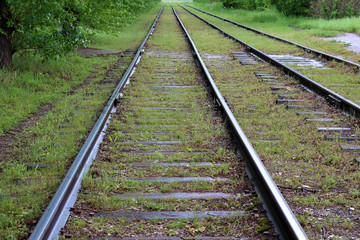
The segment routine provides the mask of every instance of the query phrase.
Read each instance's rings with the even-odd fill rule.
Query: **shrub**
[[[306,16],[310,15],[310,11],[311,1],[313,0],[276,0],[272,2],[275,4],[277,9],[285,15],[288,16],[292,15],[295,16]]]
[[[360,6],[360,1],[358,0],[317,0],[312,2],[311,11],[314,16],[320,17],[328,19],[337,18],[349,17],[354,16],[359,16]]]
[[[250,10],[257,10],[262,11],[270,7],[270,0],[222,0],[223,6],[226,8],[236,8]]]
[[[275,5],[279,11],[288,16],[290,15],[297,16],[313,16],[320,17],[328,19],[335,18],[340,18],[354,16],[359,16],[360,6],[360,0],[271,0],[271,4]]]

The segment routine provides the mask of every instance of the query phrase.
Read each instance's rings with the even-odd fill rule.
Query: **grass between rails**
[[[199,75],[181,32],[168,6],[161,17],[153,35],[150,39],[138,68],[124,94],[123,100],[109,126],[108,131],[97,158],[83,182],[83,188],[76,204],[76,210],[72,215],[66,227],[66,233],[77,238],[86,238],[98,236],[138,236],[193,236],[197,235],[218,236],[252,236],[259,239],[262,232],[271,229],[271,225],[265,217],[264,212],[252,214],[259,211],[259,198],[251,194],[245,194],[233,199],[209,200],[177,200],[170,198],[162,200],[136,199],[121,199],[117,194],[138,192],[147,193],[198,192],[220,191],[230,193],[239,193],[246,189],[252,189],[251,185],[245,178],[245,172],[231,145],[222,120],[215,116],[213,106],[201,81]],[[184,211],[225,210],[234,211],[239,209],[247,211],[248,215],[222,219],[211,217],[202,219],[156,220],[128,220],[121,218],[111,219],[104,217],[89,217],[88,212],[115,211],[135,212],[140,211]],[[229,182],[213,181],[196,181],[188,183],[164,183],[133,180],[125,177],[135,177],[156,176],[171,177],[184,176],[218,176],[231,178]],[[215,170],[213,166],[203,167],[194,167],[166,168],[155,166],[145,169],[129,167],[130,162],[183,162],[185,161],[208,161],[222,164]],[[159,141],[157,140],[182,141],[174,146],[149,145],[137,144],[136,141]],[[166,83],[192,87],[175,90],[159,90],[153,85],[165,85]],[[186,107],[186,110],[153,110],[145,107],[157,107],[160,101],[161,106]],[[174,134],[153,135],[151,131],[165,131]],[[145,151],[154,151],[154,156],[141,155]],[[170,70],[172,74],[160,73],[160,69]],[[172,151],[173,154],[160,154],[163,150]],[[159,121],[154,119],[176,119],[175,123],[168,120]],[[161,52],[162,44],[166,50]],[[167,76],[168,80],[160,78]],[[167,124],[164,128],[159,126]]]
[[[71,163],[96,120],[103,107],[116,85],[116,81],[112,82],[102,81],[109,69],[119,59],[119,55],[113,55],[86,57],[75,55],[66,59],[40,64],[40,60],[36,59],[31,62],[23,63],[24,59],[15,59],[15,64],[23,64],[22,69],[14,71],[2,70],[1,74],[4,74],[6,83],[2,85],[6,92],[7,101],[19,105],[17,109],[11,108],[4,109],[3,115],[16,115],[19,117],[1,129],[2,131],[15,125],[30,112],[35,111],[39,105],[49,103],[53,105],[52,109],[31,126],[24,129],[21,135],[17,136],[8,160],[0,162],[0,238],[9,239],[26,239],[28,233],[34,225],[53,195]],[[136,23],[137,28],[142,31],[148,23],[154,19],[154,14],[159,8],[151,10],[141,21]],[[119,80],[127,66],[132,59],[124,57],[120,71],[115,75]],[[139,45],[143,39],[132,41],[132,46]],[[32,111],[18,111],[26,106]],[[23,99],[27,99],[28,106],[23,104]],[[22,104],[18,103],[20,97],[22,97]],[[128,27],[127,31],[134,31]],[[127,41],[123,37],[121,41]]]
[[[228,235],[236,235],[236,230],[239,226],[243,226],[246,230],[245,234],[249,235],[254,234],[253,226],[245,225],[244,222],[251,222],[255,220],[252,216],[247,217],[230,217],[226,220],[214,218],[194,219],[164,220],[158,219],[147,221],[149,220],[130,220],[121,218],[113,219],[106,219],[101,217],[93,218],[93,220],[89,220],[77,218],[71,219],[68,224],[74,229],[87,229],[87,235],[95,235],[100,233],[104,236],[112,235],[127,236],[138,236],[145,233],[148,235],[155,232],[163,236],[169,236],[169,237],[182,235],[183,236],[190,234],[190,236],[207,235],[213,236],[217,234]],[[255,229],[260,232],[269,229],[269,223],[266,218],[262,218],[256,222]],[[87,239],[83,236],[78,236],[78,239]],[[107,227],[107,230],[99,230],[105,228],[103,227]]]
[[[358,104],[360,97],[360,76],[351,68],[341,63],[329,62],[324,62],[325,68],[322,69],[312,68],[305,69],[301,66],[290,66],[297,71],[307,76],[352,101]],[[196,12],[196,14],[215,24],[215,25],[219,27],[243,41],[260,50],[268,54],[276,54],[285,55],[290,54],[296,56],[302,56],[320,61],[322,60],[311,54],[304,54],[304,51],[294,46],[271,39],[264,36],[260,36],[254,33],[242,29],[225,22],[202,13]]]
[[[302,91],[296,83],[265,63],[258,64],[254,66],[241,66],[238,61],[232,59],[231,52],[239,50],[237,45],[220,35],[212,35],[213,30],[181,9],[177,7],[178,12],[199,50],[204,57],[205,62],[217,84],[233,111],[237,119],[247,135],[275,181],[310,238],[319,239],[322,235],[322,226],[326,229],[327,234],[336,238],[351,239],[358,237],[358,223],[360,201],[359,192],[359,166],[353,162],[359,153],[341,150],[339,145],[347,143],[342,141],[336,142],[324,141],[324,134],[316,131],[317,126],[342,126],[355,127],[352,134],[356,136],[360,135],[358,121],[351,118],[346,117],[327,105],[324,101],[313,95]],[[305,115],[299,116],[292,110],[285,110],[284,105],[275,105],[278,95],[271,92],[268,83],[262,81],[254,75],[255,69],[263,69],[262,73],[266,73],[277,76],[281,79],[282,85],[288,86],[288,90],[278,93],[287,94],[291,92],[299,92],[294,95],[294,99],[305,100],[301,104],[311,108],[298,111],[327,111],[326,117],[332,117],[336,120],[330,123],[318,122],[313,123],[304,121]],[[220,54],[217,49],[212,49],[215,44],[229,47]],[[211,39],[211,43],[207,43],[206,39]]]
[[[360,34],[360,28],[358,24],[359,18],[328,20],[287,17],[284,16],[274,9],[269,10],[262,12],[251,11],[235,9],[226,9],[222,8],[221,4],[198,4],[194,3],[193,6],[205,11],[210,12],[214,14],[260,30],[273,35],[287,39],[312,48],[335,55],[339,55],[349,60],[356,62],[360,60],[360,55],[353,52],[349,51],[344,48],[345,44],[322,40],[321,37],[335,36],[337,34],[344,32],[356,32]],[[300,29],[294,29],[290,27],[296,27]]]

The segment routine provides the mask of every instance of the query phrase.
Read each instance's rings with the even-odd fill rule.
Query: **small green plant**
[[[168,184],[161,184],[160,189],[160,190],[162,193],[166,193],[171,192],[172,189],[170,185]]]

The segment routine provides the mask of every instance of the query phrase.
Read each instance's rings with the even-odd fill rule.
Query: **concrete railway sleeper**
[[[285,75],[278,69],[250,54],[240,44],[225,37],[180,7],[176,7],[178,12],[203,58],[216,84],[226,100],[235,117],[240,124],[291,208],[310,239],[331,238],[355,239],[359,238],[358,228],[360,224],[359,219],[360,213],[357,209],[360,204],[359,183],[359,119],[344,114],[337,108],[328,104],[327,101],[305,87],[299,84],[290,77]]]
[[[306,236],[238,124],[203,63],[190,37],[187,43],[182,31],[186,31],[176,14],[176,18],[169,7],[165,7],[163,14],[161,10],[154,24],[135,57],[133,62],[109,102],[107,111],[109,116],[112,104],[118,104],[118,109],[114,111],[108,124],[106,133],[88,173],[83,177],[81,189],[65,226],[61,231],[61,237],[104,239],[254,239],[262,238],[275,239],[281,238],[286,239],[306,239]],[[48,224],[47,229],[35,230],[30,239],[43,239],[48,238],[54,224]],[[60,210],[65,205],[61,204],[51,210],[54,205],[53,200],[39,224],[49,222],[48,213]],[[193,55],[189,48],[189,41],[191,44],[202,69],[196,67]],[[260,200],[264,200],[270,219],[277,225],[276,229],[269,220]],[[102,130],[105,120],[96,132],[89,135],[94,139]],[[82,170],[76,173],[76,180],[80,179]],[[118,93],[127,85],[122,95]],[[253,179],[246,174],[246,167]],[[221,109],[227,120],[219,113]],[[86,143],[87,147],[91,148],[93,144]],[[138,62],[141,51],[142,62]],[[255,189],[261,194],[260,198],[256,193]],[[133,71],[136,62],[137,72]],[[255,181],[255,188],[251,180]]]

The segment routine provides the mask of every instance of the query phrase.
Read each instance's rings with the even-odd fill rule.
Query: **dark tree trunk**
[[[13,22],[11,11],[9,6],[5,0],[0,0],[0,29],[2,33],[1,35],[0,33],[0,68],[11,65],[12,60],[12,56],[14,52],[11,43],[11,37],[15,30],[14,26],[9,26],[7,21],[12,20]]]
[[[11,65],[12,61],[13,49],[12,51],[11,43],[7,38],[6,36],[2,35],[0,35],[0,68]]]

